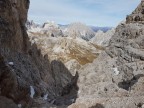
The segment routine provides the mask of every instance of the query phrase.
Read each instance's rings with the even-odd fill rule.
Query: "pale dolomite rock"
[[[64,30],[64,35],[69,37],[76,38],[81,38],[87,41],[88,41],[93,37],[94,37],[95,34],[93,30],[89,27],[84,24],[77,22],[75,23],[73,23],[69,25],[68,26],[66,30]]]
[[[56,53],[62,53],[60,52],[65,53],[65,50],[60,47],[56,46],[53,48],[53,52]]]
[[[127,18],[126,22],[122,23],[121,23],[116,27],[115,32],[111,37],[109,44],[107,44],[106,50],[101,53],[98,57],[98,58],[93,61],[93,63],[87,64],[83,66],[82,67],[79,71],[79,80],[78,85],[80,92],[76,101],[77,102],[68,107],[73,108],[77,107],[82,108],[85,106],[87,108],[91,108],[95,107],[96,108],[99,106],[103,108],[135,108],[142,107],[144,100],[144,47],[144,29],[143,31],[144,25],[144,13],[143,6],[144,8],[144,3],[141,3],[135,11],[130,15]],[[100,38],[98,42],[102,43]],[[98,33],[103,34],[101,31]]]
[[[107,46],[109,43],[110,38],[114,35],[115,31],[115,30],[113,27],[110,31],[109,29],[105,34],[103,31],[100,30],[94,34],[96,35],[91,39],[90,38],[90,42],[91,42],[98,45],[103,46]]]
[[[142,108],[144,108],[144,104],[143,103]]]

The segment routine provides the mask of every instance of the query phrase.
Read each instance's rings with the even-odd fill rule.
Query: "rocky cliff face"
[[[132,14],[127,16],[126,21],[126,23],[139,23],[143,24],[144,22],[144,1],[142,0],[141,1],[141,2],[139,6],[134,10]]]
[[[27,18],[27,11],[29,7],[29,1],[27,0],[26,1],[24,0],[23,1],[11,0],[12,1],[1,0],[0,3],[0,10],[1,14],[0,18],[1,30],[1,38],[0,42],[1,46],[1,49],[8,49],[15,50],[21,52],[25,50],[26,52],[27,44],[27,40],[28,38],[24,35],[26,35],[25,26],[25,22]],[[5,52],[4,50],[3,52]]]
[[[79,72],[79,80],[78,84],[79,88],[79,97],[76,102],[76,103],[71,106],[71,108],[74,108],[79,106],[81,108],[85,108],[93,106],[100,106],[100,108],[122,108],[120,107],[129,108],[136,108],[140,107],[140,108],[144,107],[143,102],[144,104],[144,43],[143,45],[144,39],[144,30],[143,19],[139,20],[134,20],[134,21],[127,18],[126,24],[123,23],[117,26],[115,34],[112,37],[106,50],[102,53],[100,55],[92,64],[88,64],[83,67]],[[140,15],[142,19],[144,16],[142,13],[143,9],[143,2],[141,2],[141,3],[138,7],[130,16]]]
[[[40,50],[39,50],[35,44],[31,45],[28,38],[26,31],[25,23],[27,19],[27,13],[29,6],[29,0],[0,0],[0,95],[13,100],[16,104],[19,104],[19,106],[32,105],[33,102],[35,98],[48,98],[50,102],[57,98],[55,97],[61,96],[67,94],[64,91],[66,86],[70,84],[72,85],[68,87],[72,87],[73,83],[71,83],[73,77],[68,70],[62,63],[58,61],[54,61],[50,63],[47,55],[42,55]]]

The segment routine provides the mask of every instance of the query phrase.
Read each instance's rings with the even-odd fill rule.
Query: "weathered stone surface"
[[[143,58],[144,54],[144,44],[142,44],[144,39],[144,35],[143,32],[144,26],[142,21],[137,20],[135,21],[127,19],[126,24],[122,23],[116,28],[116,32],[115,33],[110,40],[109,44],[105,51],[101,53],[97,59],[92,63],[84,66],[80,69],[79,74],[79,79],[78,83],[79,91],[78,97],[79,97],[74,105],[80,104],[84,104],[87,108],[96,105],[97,103],[101,104],[105,108],[122,108],[120,107],[129,108],[135,108],[139,107],[140,102],[143,106],[144,100],[143,101],[144,93],[144,60]],[[136,14],[141,14],[142,8],[142,2],[138,7],[131,15]],[[144,16],[142,15],[141,19]]]
[[[144,24],[144,1],[141,1],[140,5],[132,12],[132,14],[127,16],[126,19],[126,23],[140,23]]]

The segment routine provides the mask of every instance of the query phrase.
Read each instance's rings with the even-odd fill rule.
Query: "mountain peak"
[[[144,0],[141,0],[141,2],[138,6],[132,13],[133,14],[128,15],[126,18],[126,23],[144,23]]]

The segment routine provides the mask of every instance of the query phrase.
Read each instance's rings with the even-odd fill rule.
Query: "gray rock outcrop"
[[[143,24],[144,22],[144,1],[142,0],[141,1],[141,2],[139,6],[134,10],[132,14],[127,16],[126,19],[126,23],[139,23]]]
[[[144,38],[144,26],[142,21],[137,20],[135,21],[127,19],[126,23],[121,23],[121,24],[117,26],[115,33],[110,40],[109,44],[105,51],[100,54],[99,56],[93,63],[85,65],[79,72],[79,79],[78,84],[79,90],[78,94],[79,98],[77,99],[75,104],[71,105],[70,108],[76,108],[76,106],[80,108],[86,108],[94,106],[98,104],[99,104],[105,108],[136,108],[144,106],[144,58],[143,60],[144,54],[144,46],[143,42]],[[137,14],[143,15],[141,17],[142,19],[144,15],[141,12],[143,11],[142,4],[143,6],[143,2],[141,2],[141,3],[135,11],[130,15],[128,16],[134,16]]]

